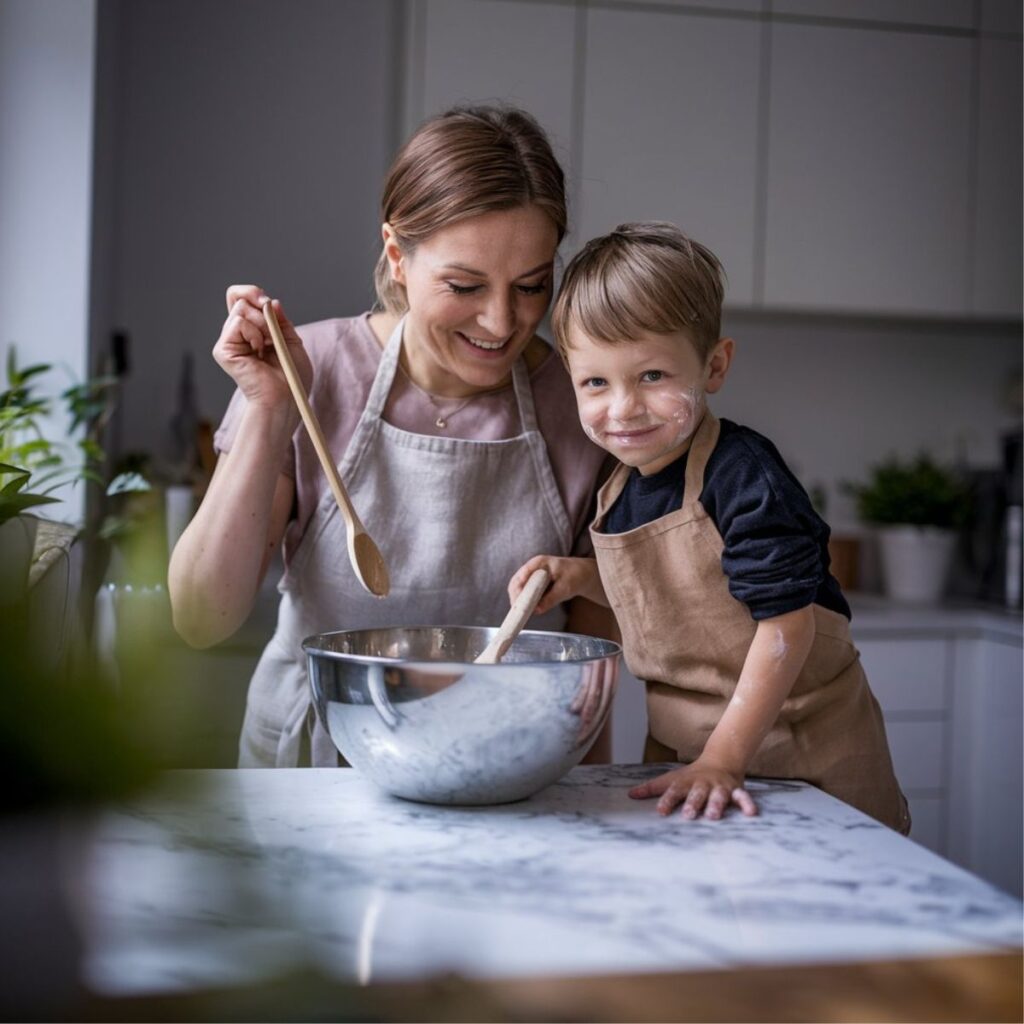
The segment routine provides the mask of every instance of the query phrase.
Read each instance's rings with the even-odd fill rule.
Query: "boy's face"
[[[705,393],[717,391],[724,380],[734,346],[731,339],[720,339],[706,362],[702,362],[693,343],[684,333],[666,334],[645,333],[639,339],[612,344],[591,338],[573,324],[568,333],[567,360],[576,395],[581,423],[592,440],[627,465],[638,468],[644,476],[658,471],[686,452],[703,413]]]

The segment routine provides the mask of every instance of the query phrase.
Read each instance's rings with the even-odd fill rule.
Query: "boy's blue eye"
[[[649,382],[653,383],[661,381],[663,379],[664,375],[663,371],[657,370],[652,370],[644,372],[643,379]]]
[[[585,388],[594,388],[604,386],[606,382],[605,378],[595,377],[585,379],[582,383]]]

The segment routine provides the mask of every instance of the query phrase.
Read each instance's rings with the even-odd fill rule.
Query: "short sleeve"
[[[246,400],[241,391],[236,388],[213,439],[215,451],[219,454],[229,451],[240,428],[246,407]],[[286,452],[279,471],[294,480],[296,476],[296,461],[295,448],[294,443],[289,445]]]
[[[739,438],[729,446],[729,457],[719,460],[710,487],[708,477],[700,500],[717,525],[724,544],[722,563],[731,595],[748,606],[755,621],[794,611],[814,603],[829,572],[821,554],[828,541],[828,528],[815,512],[805,491],[785,466],[777,452],[767,442],[754,448]]]

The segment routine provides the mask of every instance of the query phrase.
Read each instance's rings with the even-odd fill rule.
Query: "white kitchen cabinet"
[[[1021,751],[1024,716],[1024,677],[1021,644],[982,638],[963,640],[958,644],[956,666],[957,682],[952,711],[951,806],[954,810],[949,823],[949,856],[1005,889],[1019,895],[1022,891],[1022,808],[1024,804]]]
[[[727,302],[743,306],[753,301],[757,194],[756,174],[759,137],[758,97],[762,55],[762,24],[753,18],[723,18],[661,10],[594,7],[587,10],[582,127],[582,179],[579,241],[609,231],[619,222],[634,220],[669,220],[708,245],[723,262],[728,276]]]
[[[855,640],[870,685],[882,709],[895,774],[908,801],[912,819],[911,838],[938,853],[946,854],[945,825],[947,805],[946,767],[949,755],[948,710],[952,673],[951,665],[952,641],[939,637],[884,637],[863,639],[855,634]]]
[[[701,8],[717,14],[741,12],[755,14],[766,12],[769,0],[658,0],[662,6],[686,7],[690,9]],[[643,5],[650,6],[650,0],[614,0],[619,5]]]
[[[889,31],[872,28],[774,22],[772,44],[766,210],[764,303],[773,307],[859,311],[867,313],[962,315],[967,312],[970,248],[972,37]]]
[[[980,315],[1020,317],[1022,312],[1022,188],[1022,138],[1021,115],[1022,44],[1020,40],[982,36],[979,42],[979,78],[977,184],[978,197],[975,224],[975,254],[972,283],[972,311]]]
[[[868,678],[881,705],[897,777],[909,801],[913,821],[911,838],[1011,892],[1021,894],[1023,777],[1022,773],[1024,677],[1020,631],[998,614],[900,609],[891,615],[879,610],[866,616],[854,614],[854,635]]]
[[[854,4],[848,0],[772,0],[772,14],[793,15],[832,19],[887,22],[891,24],[970,29],[974,24],[974,0],[858,0]]]
[[[1019,0],[982,0],[981,7],[981,18],[980,27],[983,32],[1015,34],[1019,36],[1024,28],[1024,7]]]
[[[458,104],[504,102],[516,104],[531,112],[551,135],[556,155],[571,167],[574,84],[575,14],[572,4],[523,3],[516,0],[433,0],[408,4],[410,18],[408,71],[406,78],[406,120],[409,133],[424,118]]]

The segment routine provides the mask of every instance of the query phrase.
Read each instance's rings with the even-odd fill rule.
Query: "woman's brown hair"
[[[560,243],[566,231],[567,221],[564,175],[543,129],[531,115],[515,107],[477,106],[454,108],[423,123],[400,151],[387,175],[381,203],[382,219],[393,227],[399,245],[406,254],[439,229],[460,220],[486,213],[532,203],[542,208],[554,222]],[[373,273],[379,308],[399,314],[408,309],[404,287],[394,281],[383,250]]]

